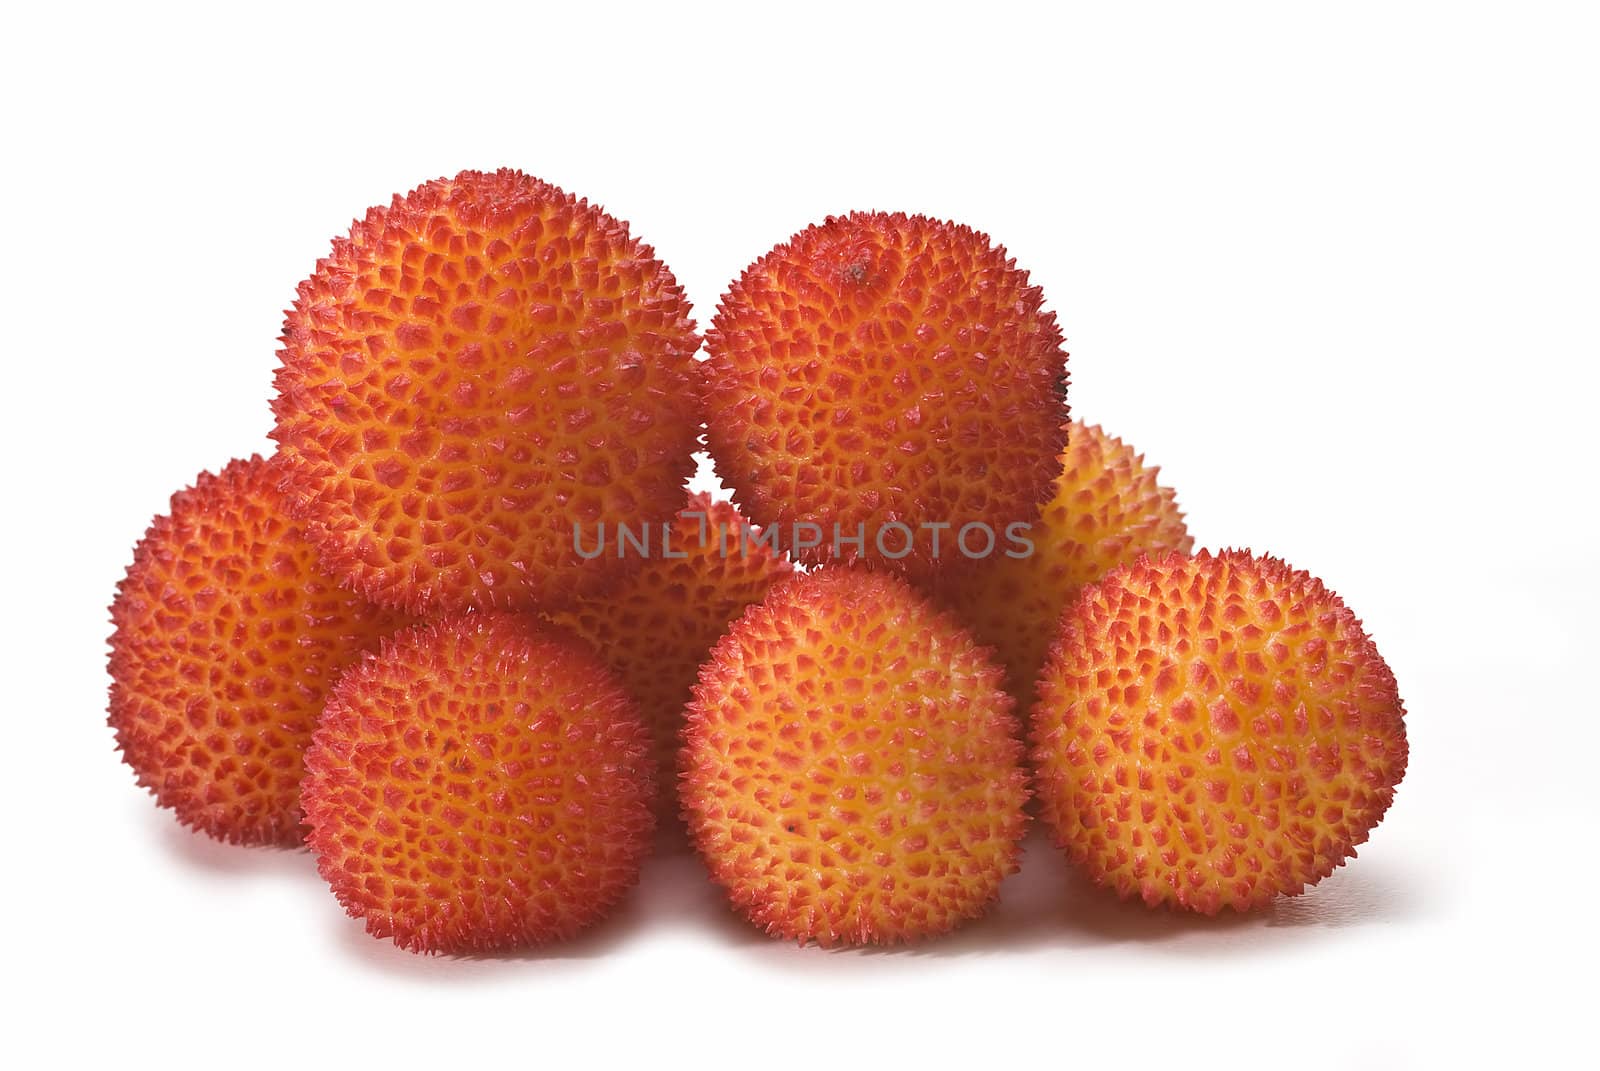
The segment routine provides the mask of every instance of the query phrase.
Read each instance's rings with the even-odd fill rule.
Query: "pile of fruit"
[[[1404,711],[1391,673],[1352,612],[1316,579],[1277,560],[1240,551],[1196,554],[1173,495],[1134,450],[1094,426],[1068,420],[1063,339],[1037,288],[989,238],[964,226],[881,212],[830,218],[772,249],[730,286],[702,343],[675,277],[620,221],[542,181],[508,170],[432,181],[360,218],[300,286],[282,333],[270,457],[238,460],[177,493],[140,542],[112,606],[110,724],[136,778],[190,827],[239,845],[307,845],[336,898],[371,933],[420,952],[471,953],[566,938],[603,917],[635,882],[659,827],[680,827],[738,911],[773,935],[821,944],[893,943],[940,935],[989,909],[1018,860],[1031,796],[1062,849],[1096,882],[1145,903],[1211,914],[1301,892],[1350,858],[1384,814],[1407,765]],[[685,492],[702,442],[738,506]]]

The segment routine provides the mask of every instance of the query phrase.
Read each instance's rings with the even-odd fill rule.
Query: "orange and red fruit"
[[[306,750],[327,689],[343,669],[409,619],[342,589],[323,571],[303,527],[287,518],[277,486],[281,475],[276,461],[252,457],[199,476],[192,487],[173,495],[169,514],[156,517],[140,543],[112,604],[109,718],[124,758],[161,806],[172,808],[183,823],[223,840],[248,844],[294,845],[303,841],[298,797]]]
[[[586,560],[577,552],[575,526],[592,539],[600,524],[668,521],[680,507],[701,425],[694,355],[699,345],[687,302],[672,274],[622,223],[594,206],[520,172],[503,170],[435,180],[366,213],[302,284],[285,322],[272,434],[288,460],[295,510],[315,525],[327,565],[373,600],[419,613],[553,605],[604,583],[615,557]]]
[[[1028,534],[1032,552],[1020,557],[1009,556],[1010,545],[971,566],[939,574],[935,590],[982,642],[994,646],[1008,673],[1009,686],[1018,697],[1029,697],[1062,613],[1084,586],[1144,554],[1189,553],[1193,545],[1172,490],[1157,483],[1158,468],[1145,465],[1142,455],[1098,426],[1072,422],[1051,498]]]
[[[736,908],[771,935],[823,945],[900,943],[941,934],[985,911],[1017,864],[1027,794],[1012,699],[1001,689],[1001,671],[950,614],[939,611],[898,577],[841,565],[783,581],[719,640],[695,687],[684,735],[681,797],[692,840]]]
[[[308,756],[303,795],[310,848],[340,903],[372,933],[414,951],[462,954],[493,951],[570,937],[606,914],[634,883],[651,839],[654,790],[647,730],[620,684],[583,643],[522,616],[490,612],[449,617],[401,632],[344,676],[333,689]]]
[[[741,509],[756,524],[776,526],[804,563],[862,560],[917,576],[934,572],[954,555],[954,537],[966,525],[987,525],[998,537],[1012,522],[1033,522],[1056,474],[1054,461],[1065,441],[1065,354],[1054,314],[1043,310],[1041,292],[1001,249],[969,227],[904,214],[852,213],[803,230],[752,264],[725,294],[707,337],[706,387],[709,450]],[[798,549],[820,532],[819,546]]]
[[[1350,858],[1383,816],[1406,769],[1408,750],[1403,708],[1393,675],[1352,611],[1318,580],[1273,558],[1229,551],[1190,558],[1173,554],[1124,566],[1088,588],[1063,617],[1059,638],[1044,668],[1031,718],[1036,787],[1043,815],[1071,859],[1121,895],[1213,915],[1224,907],[1247,910],[1314,884]]]
[[[737,911],[771,935],[821,946],[904,943],[943,934],[987,911],[1019,861],[1031,758],[1040,813],[1069,857],[1122,897],[1210,915],[1300,893],[1352,857],[1389,808],[1409,759],[1404,710],[1392,672],[1345,603],[1309,574],[1244,550],[1197,556],[1172,492],[1128,445],[1067,417],[1064,339],[1037,286],[983,233],[926,217],[866,211],[828,218],[775,247],[743,272],[720,301],[703,365],[688,302],[670,271],[612,215],[519,171],[438,178],[365,213],[300,286],[285,319],[272,408],[279,453],[201,475],[146,532],[112,606],[110,724],[136,778],[187,825],[233,843],[308,845],[337,900],[374,935],[416,952],[472,955],[568,938],[604,917],[636,881],[659,813],[678,806],[692,841]],[[739,507],[684,492],[700,430]],[[1033,694],[1025,747],[1011,697]],[[630,562],[624,529],[656,547]]]

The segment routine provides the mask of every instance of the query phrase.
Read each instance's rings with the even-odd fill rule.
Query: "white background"
[[[965,9],[814,4],[706,10],[424,4],[347,14],[277,3],[258,12],[11,5],[3,34],[3,355],[5,758],[6,1056],[214,1066],[591,1066],[598,1061],[675,1066],[1387,1066],[1594,1055],[1578,1029],[1593,1012],[1596,726],[1595,390],[1597,273],[1596,22],[1584,4],[1206,4],[1025,11],[987,0]],[[1201,544],[1269,550],[1325,578],[1361,615],[1397,674],[1408,705],[1413,764],[1389,816],[1355,862],[1306,896],[1249,919],[1180,919],[1118,904],[1078,881],[1037,836],[995,916],[915,951],[826,953],[768,941],[729,913],[693,857],[652,861],[623,911],[584,939],[514,959],[467,961],[415,957],[368,938],[328,895],[304,853],[227,849],[185,832],[135,788],[104,724],[106,607],[135,540],[172,491],[233,456],[266,449],[274,341],[295,285],[356,214],[431,177],[503,165],[520,167],[606,205],[660,251],[707,322],[724,285],[753,258],[807,223],[853,207],[921,211],[986,229],[1032,271],[1069,337],[1072,410],[1143,448],[1177,490]]]

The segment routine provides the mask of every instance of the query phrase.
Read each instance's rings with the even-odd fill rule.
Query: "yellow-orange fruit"
[[[1145,553],[1190,552],[1193,544],[1172,490],[1157,484],[1158,467],[1146,466],[1141,455],[1097,426],[1072,422],[1052,497],[1028,534],[1032,549],[1004,545],[983,561],[939,575],[934,590],[973,631],[979,641],[994,646],[1007,671],[1009,688],[1020,697],[1030,695],[1063,610],[1085,586]]]
[[[293,845],[303,840],[298,799],[305,752],[328,688],[341,670],[410,618],[378,608],[336,584],[322,569],[303,527],[289,519],[278,491],[278,461],[255,457],[231,462],[218,474],[201,473],[193,486],[172,496],[169,515],[157,516],[139,544],[111,608],[109,719],[124,757],[161,806],[172,808],[182,823],[234,843]]]
[[[315,522],[326,563],[374,601],[419,612],[548,606],[605,583],[616,557],[583,558],[577,537],[593,541],[601,526],[667,521],[680,508],[699,433],[697,341],[687,302],[670,272],[612,216],[535,178],[505,169],[436,180],[367,213],[300,286],[284,327],[273,434],[291,464],[289,485],[298,513]]]
[[[1054,461],[1065,441],[1066,356],[1053,313],[1043,312],[1041,292],[1001,249],[968,227],[903,214],[853,213],[804,230],[751,265],[724,296],[707,338],[708,445],[744,514],[760,525],[778,525],[783,540],[806,562],[861,560],[921,576],[955,555],[955,537],[966,525],[986,525],[999,537],[1012,522],[1033,522],[1056,474]]]
[[[1027,794],[1012,699],[1000,688],[1001,671],[951,615],[939,611],[895,576],[831,565],[781,583],[721,638],[701,672],[687,716],[680,793],[692,840],[737,909],[772,935],[821,945],[895,943],[943,933],[987,909],[1004,877],[1016,869]]]
[[[601,596],[586,598],[568,611],[551,613],[549,618],[589,642],[637,701],[652,734],[663,808],[676,811],[675,763],[686,704],[700,668],[715,642],[747,607],[762,600],[775,582],[793,572],[788,559],[773,553],[757,532],[745,533],[743,520],[731,505],[702,494],[693,495],[686,509],[666,528],[667,540],[650,539],[645,562]]]
[[[651,837],[653,786],[647,731],[621,685],[585,645],[558,630],[543,628],[524,616],[490,612],[449,617],[401,632],[343,676],[333,688],[307,758],[303,797],[309,844],[339,902],[374,935],[416,952],[480,953],[565,938],[603,917],[635,881]]]
[[[1122,896],[1214,914],[1224,906],[1244,910],[1302,891],[1351,857],[1389,807],[1408,760],[1404,712],[1392,674],[1354,614],[1318,580],[1273,558],[1231,551],[1189,558],[1174,554],[1125,566],[1086,590],[1062,618],[1061,634],[1044,668],[1031,718],[1036,784],[1043,815],[1070,857]]]

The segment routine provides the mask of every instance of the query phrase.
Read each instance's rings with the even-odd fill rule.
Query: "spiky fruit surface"
[[[748,606],[761,601],[775,582],[793,572],[788,559],[774,554],[755,532],[746,539],[742,519],[730,503],[716,502],[704,493],[693,496],[685,510],[670,524],[667,544],[651,541],[647,559],[623,581],[600,596],[586,599],[569,611],[553,613],[551,619],[591,644],[638,702],[651,729],[663,810],[676,811],[676,758],[685,711],[699,668],[716,642]]]
[[[1352,856],[1389,807],[1408,760],[1404,712],[1393,675],[1351,610],[1318,580],[1275,559],[1231,551],[1193,558],[1171,555],[1135,563],[1090,586],[1062,619],[1062,633],[1045,667],[1032,717],[1033,757],[1042,812],[1070,857],[1123,896],[1214,914],[1224,906],[1247,910],[1315,883]]]
[[[567,938],[602,917],[635,881],[651,836],[653,787],[647,732],[631,699],[593,653],[576,639],[513,614],[472,613],[417,626],[385,641],[380,652],[348,671],[333,688],[308,756],[302,801],[319,870],[350,915],[363,919],[368,932],[414,951],[464,954]]]
[[[1001,879],[1016,869],[1026,790],[1012,699],[1000,689],[1001,671],[950,614],[940,612],[897,577],[837,565],[784,581],[719,640],[695,687],[685,729],[681,795],[692,839],[736,907],[772,935],[824,945],[904,942],[942,933],[982,913],[996,897]]]
[[[161,805],[173,809],[182,823],[234,843],[295,845],[302,840],[298,794],[306,750],[327,690],[340,671],[410,618],[374,606],[338,585],[322,570],[303,528],[289,519],[278,490],[278,462],[254,456],[198,477],[193,487],[173,495],[169,515],[157,516],[139,544],[111,608],[109,719],[125,759]]]
[[[605,582],[615,556],[585,561],[575,548],[575,524],[593,541],[599,525],[669,520],[681,505],[699,433],[695,335],[688,304],[670,272],[614,218],[542,181],[504,169],[436,180],[367,213],[300,286],[284,329],[273,435],[289,459],[297,510],[318,524],[326,562],[375,601],[420,612],[547,606]]]
[[[965,523],[987,523],[998,535],[1011,523],[1033,521],[1055,475],[1054,460],[1064,444],[1066,357],[1054,314],[1041,310],[1042,293],[1001,249],[968,227],[903,214],[853,213],[804,230],[751,265],[725,295],[707,337],[708,442],[720,472],[748,517],[762,525],[776,524],[789,544],[812,538],[792,534],[797,523],[821,526],[822,546],[797,552],[804,562],[833,559],[835,523],[846,540],[866,530],[863,551],[841,541],[838,556],[922,575],[947,562],[955,534]],[[946,524],[937,561],[926,524]],[[907,525],[916,536],[908,555],[897,558],[908,542],[894,524]]]
[[[1027,557],[1011,558],[1003,550],[965,569],[948,571],[937,578],[935,591],[973,631],[980,642],[993,645],[1007,669],[1008,686],[1019,698],[1029,697],[1065,606],[1088,584],[1143,555],[1174,551],[1188,555],[1193,545],[1172,490],[1157,484],[1158,468],[1145,465],[1142,456],[1098,426],[1072,422],[1052,495],[1029,534],[1034,549]]]

